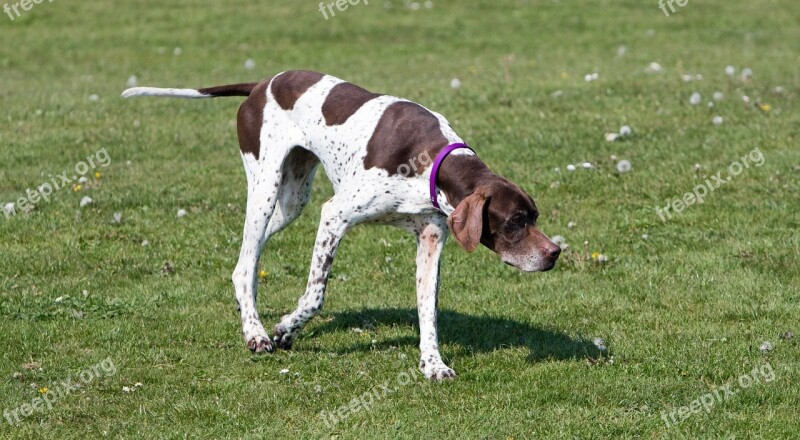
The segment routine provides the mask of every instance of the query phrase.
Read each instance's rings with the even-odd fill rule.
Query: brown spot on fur
[[[322,268],[323,273],[328,273],[333,262],[333,256],[330,254],[325,254],[325,259],[323,263]]]
[[[409,171],[421,175],[427,167],[431,165],[437,153],[449,143],[441,132],[439,120],[432,113],[416,103],[401,101],[388,106],[381,117],[367,146],[367,154],[364,159],[365,170],[376,166],[385,170],[391,175],[402,174],[401,165],[407,165]],[[420,163],[421,156],[431,163]]]
[[[320,81],[324,75],[318,72],[299,70],[288,71],[276,77],[271,86],[272,93],[275,97],[276,101],[283,110],[292,110],[296,102],[310,87]]]
[[[382,95],[373,93],[351,83],[345,82],[333,87],[329,93],[322,107],[322,113],[328,126],[339,125],[343,124],[357,111],[367,102]]]
[[[241,105],[238,112],[237,121],[237,131],[242,154],[252,154],[255,158],[259,158],[260,150],[260,135],[263,122],[263,112],[266,101],[266,90],[268,85],[272,78],[268,78],[257,85],[253,88],[249,96]]]

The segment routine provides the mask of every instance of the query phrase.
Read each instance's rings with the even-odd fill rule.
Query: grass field
[[[0,221],[0,438],[515,438],[796,438],[800,349],[792,332],[800,331],[800,115],[800,11],[795,0],[690,1],[666,17],[655,1],[434,0],[432,8],[391,0],[362,2],[326,20],[315,2],[178,1],[83,2],[58,0],[36,4],[18,17],[0,16],[3,115],[0,130],[0,203],[12,202],[95,156],[86,183],[70,182],[28,211],[19,206]],[[199,87],[251,80],[296,67],[324,71],[380,92],[407,97],[443,114],[492,169],[523,186],[536,200],[544,233],[563,236],[569,245],[553,272],[522,275],[483,247],[469,255],[450,240],[443,258],[439,324],[443,356],[459,375],[455,382],[431,383],[414,373],[418,362],[413,236],[387,227],[358,227],[347,234],[334,265],[325,308],[289,351],[254,357],[245,349],[230,276],[238,256],[245,205],[245,180],[235,135],[236,98],[201,101],[119,99],[131,74],[144,86]],[[304,288],[321,204],[333,194],[330,184],[320,176],[304,216],[270,242],[261,261],[259,312],[269,328],[295,305]],[[718,173],[732,179],[663,222],[657,211]],[[604,135],[629,124],[633,134],[609,143]],[[368,408],[339,409],[355,399],[372,400]],[[735,176],[728,174],[748,153],[749,165]],[[630,172],[617,172],[617,160],[631,162]],[[702,95],[699,105],[689,104],[694,91]],[[606,263],[595,262],[594,252],[609,257]]]

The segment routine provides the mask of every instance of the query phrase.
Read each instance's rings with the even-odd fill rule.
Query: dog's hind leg
[[[290,349],[295,338],[301,328],[321,310],[328,278],[337,248],[344,234],[351,225],[343,214],[347,210],[336,203],[339,193],[323,205],[320,222],[317,233],[308,281],[305,293],[298,301],[298,306],[294,312],[284,316],[274,329],[274,341],[279,348]]]
[[[254,352],[273,351],[273,346],[259,318],[256,308],[257,271],[259,256],[267,238],[266,232],[274,212],[280,190],[281,172],[281,161],[259,161],[251,156],[243,155],[248,181],[248,190],[246,214],[242,245],[237,265],[233,273],[232,278],[241,315],[242,330],[248,349]],[[268,163],[275,166],[267,167]]]
[[[263,91],[257,88],[239,109],[239,138],[248,185],[247,207],[242,246],[237,264],[232,276],[241,316],[243,334],[248,349],[257,353],[273,350],[273,345],[261,322],[256,308],[257,272],[260,253],[269,236],[283,228],[298,215],[303,205],[281,204],[279,217],[273,220],[279,199],[292,197],[295,189],[282,192],[282,182],[295,182],[295,173],[284,180],[284,170],[294,173],[292,166],[297,158],[307,158],[300,153],[293,154],[294,147],[307,144],[303,133],[287,119],[284,113],[279,111],[269,111],[270,104],[263,105]],[[299,171],[304,175],[303,181],[313,172],[314,166],[309,165]],[[285,168],[284,163],[288,157],[289,161]],[[288,185],[295,188],[299,185]],[[300,164],[310,162],[306,160]]]

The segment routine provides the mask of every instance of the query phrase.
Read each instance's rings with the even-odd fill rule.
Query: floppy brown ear
[[[483,228],[483,210],[486,199],[483,195],[473,193],[460,202],[454,212],[448,217],[447,222],[449,227],[458,243],[468,252],[474,251],[480,241],[481,235]]]

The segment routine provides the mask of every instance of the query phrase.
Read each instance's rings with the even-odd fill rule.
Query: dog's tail
[[[241,83],[200,89],[183,89],[167,88],[139,87],[129,88],[122,93],[122,98],[128,98],[140,96],[174,97],[183,98],[208,98],[234,96],[249,96],[258,83]]]

